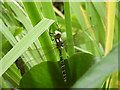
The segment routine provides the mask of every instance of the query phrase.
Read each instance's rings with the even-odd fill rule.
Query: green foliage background
[[[118,2],[65,2],[59,3],[61,2],[52,3],[51,0],[48,2],[26,2],[17,2],[16,1],[8,2],[0,1],[0,33],[1,37],[0,42],[1,49],[0,56],[1,57],[0,64],[0,88],[9,88],[13,87],[15,88],[22,87],[20,88],[33,87],[39,87],[50,88],[62,87],[85,88],[106,88],[104,87],[117,88],[118,86],[118,71],[117,73],[118,67],[118,50],[119,44],[118,46],[119,41],[118,36],[119,33],[118,28],[118,23],[119,19],[118,14]],[[68,86],[63,85],[62,76],[60,73],[59,58],[59,54],[55,47],[55,42],[51,40],[49,32],[53,32],[59,28],[59,26],[62,34],[62,38],[66,45],[63,51],[63,55],[69,64],[65,64],[69,66],[68,73],[68,77],[72,75],[72,78],[68,78],[70,83]],[[16,64],[22,67],[24,66],[25,72],[24,76],[21,75],[21,71]],[[61,77],[61,83],[57,82],[55,75],[58,75],[58,77]],[[99,58],[99,62],[93,63],[91,62],[98,60],[95,58]],[[32,79],[33,85],[29,84],[31,77]],[[23,63],[17,63],[19,58]],[[45,67],[48,65],[51,71]],[[80,54],[74,54],[80,51]],[[42,78],[50,78],[42,80],[41,82]],[[59,8],[57,10],[57,4]],[[54,68],[56,69],[54,73]]]

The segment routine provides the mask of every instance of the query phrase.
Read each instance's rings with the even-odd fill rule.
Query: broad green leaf
[[[70,67],[70,75],[72,79],[71,80],[73,84],[81,77],[84,75],[87,70],[89,70],[89,69],[92,65],[98,61],[100,60],[96,57],[90,54],[86,53],[78,53],[80,54],[76,54],[71,57],[70,58],[68,62]]]
[[[44,19],[34,27],[25,37],[12,48],[0,61],[0,65],[3,65],[1,66],[0,67],[0,76],[9,68],[20,55],[34,42],[47,28],[48,30],[48,27],[55,21],[47,19]]]
[[[60,87],[64,87],[64,83],[62,77],[62,73],[60,71],[60,64],[55,62],[47,61],[49,62],[43,62],[37,65],[32,68],[31,69],[31,70],[26,73],[23,77],[20,83],[20,88],[47,88]]]
[[[118,70],[118,46],[115,47],[117,48],[115,48],[105,57],[100,61],[94,65],[89,69],[91,70],[87,71],[88,72],[73,85],[73,88],[101,88],[101,87],[103,84],[106,78],[110,75],[114,73]],[[120,49],[120,45],[119,43],[119,47]]]
[[[74,55],[69,58],[69,60],[65,60],[65,68],[67,77],[67,81],[65,84],[64,82],[61,69],[60,61],[58,62],[50,62],[52,61],[43,62],[37,65],[30,69],[30,71],[29,71],[25,74],[21,80],[20,84],[20,88],[64,88],[72,86],[75,81],[83,75],[84,75],[85,72],[96,62],[96,58],[90,54],[84,53],[79,53]]]

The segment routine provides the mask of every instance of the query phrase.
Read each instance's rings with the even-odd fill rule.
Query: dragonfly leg
[[[54,33],[49,33],[50,36],[52,41],[54,41],[54,38],[52,37],[54,37],[53,34]]]

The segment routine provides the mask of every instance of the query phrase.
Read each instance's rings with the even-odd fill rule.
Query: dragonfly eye
[[[60,32],[56,30],[55,33],[56,34],[60,34],[61,36],[61,32]]]

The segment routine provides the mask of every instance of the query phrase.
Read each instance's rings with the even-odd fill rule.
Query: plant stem
[[[106,36],[105,49],[105,56],[109,53],[112,48],[113,44],[114,30],[115,14],[116,4],[116,2],[106,2]],[[109,88],[109,85],[110,77],[109,77],[106,82],[106,88]],[[108,1],[109,1],[110,0],[108,0]]]
[[[116,2],[106,2],[106,37],[105,50],[105,55],[107,55],[112,48],[113,42],[114,32],[114,28],[115,16]],[[108,1],[109,1],[110,0],[108,0]]]
[[[68,45],[71,45],[67,47],[68,52],[69,56],[72,56],[73,55],[75,51],[74,50],[74,45],[73,40],[72,31],[71,18],[70,10],[70,6],[69,2],[64,2],[64,6],[65,18],[66,27],[67,41]]]

